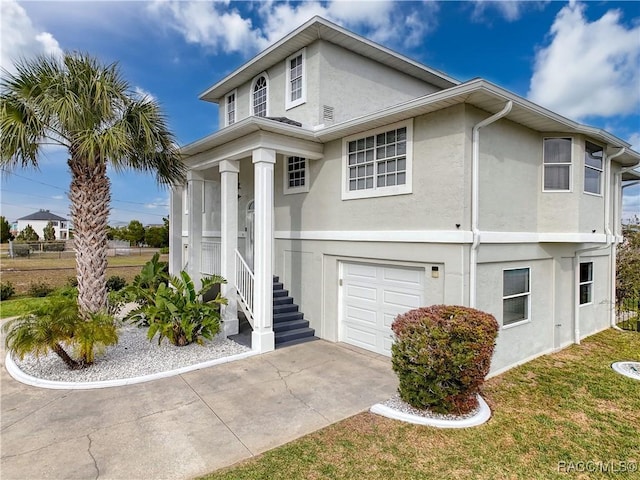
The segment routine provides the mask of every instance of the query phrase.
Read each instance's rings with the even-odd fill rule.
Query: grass
[[[65,286],[68,282],[69,277],[75,277],[75,257],[68,257],[58,258],[57,253],[50,257],[26,258],[2,258],[0,262],[0,281],[5,282],[10,281],[15,289],[15,296],[26,295],[31,283],[44,282],[55,288]],[[154,252],[148,252],[142,251],[142,253],[128,256],[117,256],[108,258],[107,278],[115,274],[126,279],[129,284],[139,272],[142,266],[152,257]],[[168,255],[162,255],[161,259],[166,261]]]
[[[542,357],[487,381],[482,393],[494,415],[487,424],[470,429],[444,430],[407,424],[366,413],[357,415],[235,466],[201,477],[206,480],[295,479],[362,479],[372,480],[453,479],[521,479],[611,478],[611,469],[623,465],[640,466],[640,382],[615,373],[609,366],[615,361],[630,360],[640,361],[640,333],[615,331],[611,329],[591,337],[558,353]],[[617,471],[615,478],[638,478],[637,474]],[[610,469],[609,473],[598,471],[598,466]],[[586,471],[585,465],[592,467],[597,471]],[[573,465],[574,472],[563,471]],[[579,466],[578,462],[596,462]]]
[[[44,301],[44,298],[26,297],[21,298],[11,299],[0,302],[0,319],[4,319],[10,317],[22,315],[37,308],[40,303]]]

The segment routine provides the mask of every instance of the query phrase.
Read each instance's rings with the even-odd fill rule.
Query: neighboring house
[[[586,126],[556,114],[481,78],[461,83],[316,16],[205,91],[200,99],[218,104],[220,130],[182,148],[189,169],[187,186],[172,189],[170,271],[186,268],[195,277],[219,272],[230,282],[222,288],[230,303],[223,311],[226,334],[237,332],[237,305],[251,316],[253,348],[265,353],[277,344],[314,335],[388,355],[393,340],[390,326],[396,315],[412,308],[440,303],[468,305],[494,314],[501,326],[492,366],[493,374],[539,355],[559,349],[613,324],[616,244],[621,241],[621,187],[625,180],[640,178],[631,168],[639,164],[640,156],[626,142],[601,129]],[[276,274],[289,295],[272,282]]]
[[[70,223],[68,219],[52,213],[48,210],[41,209],[34,213],[18,219],[17,222],[17,227],[18,233],[22,231],[29,224],[39,236],[40,240],[44,240],[44,228],[47,226],[48,222],[52,222],[54,228],[56,240],[67,240],[69,237],[69,225]]]

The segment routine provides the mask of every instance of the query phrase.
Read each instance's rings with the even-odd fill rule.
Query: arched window
[[[267,93],[268,87],[267,80],[265,75],[260,75],[254,82],[252,94],[253,111],[253,115],[263,117],[267,117]]]

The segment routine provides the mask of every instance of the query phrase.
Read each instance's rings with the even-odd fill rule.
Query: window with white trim
[[[225,114],[226,126],[234,124],[236,120],[236,91],[233,91],[226,96],[225,101]]]
[[[593,262],[580,262],[579,283],[579,287],[580,305],[584,305],[592,303],[593,287]]]
[[[543,150],[544,176],[544,191],[571,191],[572,138],[545,138]]]
[[[266,75],[262,74],[254,80],[252,88],[252,111],[254,116],[264,117],[268,116],[268,83]]]
[[[412,150],[412,125],[410,121],[368,132],[362,135],[349,137],[344,140],[344,173],[343,199],[402,194],[411,192]]]
[[[284,170],[284,194],[303,193],[309,191],[308,159],[296,156],[286,157],[286,162]]]
[[[604,152],[603,148],[588,141],[585,141],[585,155],[584,159],[585,163],[584,182],[584,192],[600,195],[601,193],[601,180],[603,169],[603,162]]]
[[[299,105],[306,101],[305,63],[306,49],[304,49],[286,59],[286,84],[285,109],[289,109]]]
[[[503,318],[502,325],[506,326],[525,321],[529,319],[530,301],[530,268],[518,268],[516,269],[503,270]]]

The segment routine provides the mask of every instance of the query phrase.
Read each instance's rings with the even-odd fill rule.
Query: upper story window
[[[506,326],[529,320],[530,300],[530,268],[519,268],[515,269],[503,270],[503,318],[502,325]]]
[[[225,114],[226,126],[234,124],[236,120],[236,90],[230,93],[226,96],[225,103]]]
[[[571,138],[545,138],[543,151],[544,175],[544,191],[571,191],[572,142]]]
[[[252,93],[251,97],[252,101],[252,108],[251,110],[254,116],[264,117],[268,116],[268,80],[266,74],[262,74],[253,81],[252,88]]]
[[[403,122],[401,123],[344,139],[343,172],[343,199],[350,199],[411,193],[412,183],[412,122]]]
[[[588,141],[585,144],[585,155],[584,192],[600,195],[601,193],[601,180],[603,169],[603,148]]]
[[[306,101],[305,63],[306,49],[304,49],[286,59],[286,87],[285,108],[289,109],[299,105]]]
[[[308,192],[309,188],[308,159],[296,156],[287,157],[284,172],[284,194],[288,194]]]

